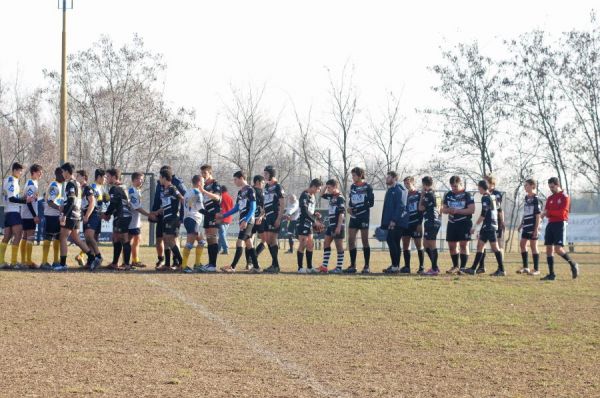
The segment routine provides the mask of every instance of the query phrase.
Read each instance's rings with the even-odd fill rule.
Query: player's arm
[[[88,200],[88,207],[84,216],[85,220],[88,220],[89,218],[92,214],[96,205],[96,199],[94,195],[93,191],[90,192],[92,193],[85,198]]]
[[[345,210],[346,212],[345,206],[342,205],[338,205],[339,211],[338,209],[339,213],[337,219],[336,230],[336,234],[342,233],[341,232],[341,230],[344,218]]]
[[[118,202],[122,201],[121,200],[121,195],[117,195],[116,192],[112,191],[114,192],[109,192],[110,199],[109,201],[109,205],[105,213],[105,216],[109,217],[114,213],[117,208]]]
[[[426,209],[424,202],[424,199],[426,194],[422,194],[420,197],[419,203],[418,205],[418,209],[420,212],[424,212]]]
[[[33,201],[37,199],[37,195],[27,195],[26,199],[30,199],[31,198],[33,199],[30,201],[28,200],[27,202],[27,206],[34,219],[38,219],[37,213],[35,210],[33,203]]]
[[[475,204],[472,202],[470,202],[465,209],[456,209],[454,210],[454,214],[465,215],[471,215],[475,213]]]
[[[369,185],[367,189],[367,206],[368,208],[372,208],[374,206],[375,202],[374,193],[371,185]]]

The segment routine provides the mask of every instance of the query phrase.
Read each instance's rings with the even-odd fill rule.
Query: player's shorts
[[[328,226],[325,232],[325,236],[329,236],[333,238],[334,240],[341,239],[345,239],[345,228],[343,227],[342,226],[340,234],[336,235],[335,236],[335,232],[336,226]]]
[[[198,234],[200,230],[200,224],[196,219],[190,218],[189,217],[184,219],[184,226],[187,234],[190,235],[194,234]]]
[[[163,219],[163,231],[165,235],[177,235],[179,231],[180,224],[180,220],[176,217],[172,217],[172,218]]]
[[[52,237],[60,233],[60,217],[58,216],[45,216],[45,226],[44,233],[46,237]]]
[[[264,230],[265,232],[278,233],[280,230],[280,225],[279,227],[275,227],[275,223],[277,219],[277,214],[273,213],[269,215],[263,220]]]
[[[482,229],[479,231],[479,235],[478,239],[483,242],[487,243],[488,242],[493,243],[497,241],[497,231],[493,229]]]
[[[215,218],[215,214],[210,213],[205,215],[204,216],[203,226],[205,229],[210,228],[216,228],[219,226],[218,225]]]
[[[10,227],[18,225],[22,225],[22,221],[21,216],[19,212],[7,212],[5,214],[4,227]]]
[[[450,242],[469,241],[471,240],[471,236],[470,231],[472,227],[472,220],[463,220],[463,221],[452,223],[447,223],[446,241]]]
[[[237,239],[240,240],[246,240],[251,238],[252,236],[252,232],[254,225],[253,223],[247,223],[247,225],[245,229],[243,230],[240,229]]]
[[[298,222],[296,226],[296,236],[309,236],[313,235],[313,227],[312,223],[308,220],[307,220],[303,222]]]
[[[75,219],[68,217],[67,217],[65,221],[65,224],[60,227],[66,229],[70,230],[79,229],[80,219]]]
[[[405,229],[403,229],[402,237],[409,237],[415,239],[421,238],[422,236],[422,232],[418,231],[417,227],[421,224],[417,223],[413,223],[415,224],[409,224],[409,226]]]
[[[100,216],[96,213],[91,213],[93,214],[89,217],[88,222],[83,224],[83,229],[84,231],[90,229],[95,230],[93,231],[98,231],[98,228],[101,227],[101,221]]]
[[[163,227],[163,218],[161,217],[157,217],[157,220],[155,224],[155,235],[156,239],[162,239],[164,234]]]
[[[533,238],[534,230],[533,226],[529,228],[523,228],[521,232],[521,239],[528,240],[538,240],[538,237]]]
[[[252,233],[255,234],[260,234],[264,232],[264,221],[260,224],[254,224],[253,227]]]
[[[36,223],[35,225],[34,219],[24,218],[22,218],[22,220],[23,230],[26,231],[35,230],[36,228]]]
[[[131,222],[132,217],[119,217],[117,218],[113,218],[113,232],[115,233],[124,234],[129,232],[129,226]]]
[[[426,240],[436,240],[437,238],[438,233],[441,226],[441,222],[439,220],[432,222],[428,222],[426,221],[423,225],[423,238]]]
[[[349,228],[352,229],[358,229],[360,230],[369,228],[369,219],[367,218],[357,218],[351,217],[349,223]]]
[[[128,234],[131,236],[137,236],[141,235],[141,228],[131,228],[129,229],[128,230]]]
[[[566,240],[566,236],[567,224],[564,220],[560,222],[549,222],[547,225],[545,230],[544,243],[545,246],[563,246]]]

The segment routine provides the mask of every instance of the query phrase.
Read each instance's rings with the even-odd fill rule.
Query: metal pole
[[[67,99],[66,80],[67,76],[66,53],[66,21],[67,1],[63,0],[62,5],[63,18],[62,37],[62,72],[61,79],[60,102],[60,135],[59,139],[60,143],[60,163],[62,164],[68,161],[67,146]]]

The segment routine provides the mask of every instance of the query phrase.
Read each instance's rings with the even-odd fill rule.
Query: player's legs
[[[356,228],[349,228],[348,231],[348,246],[350,261],[350,268],[356,268],[357,247],[356,246],[357,234],[359,230]]]
[[[459,269],[459,242],[457,241],[448,241],[449,250],[451,258],[452,264],[452,268],[446,272],[450,273],[454,273],[458,271]]]
[[[97,242],[96,239],[96,232],[94,228],[89,228],[85,229],[84,234],[85,241],[88,246],[92,251],[94,254],[99,255],[100,253],[99,247]]]
[[[217,227],[209,227],[205,228],[206,234],[206,238],[208,246],[208,256],[209,258],[208,265],[214,267],[216,266],[217,258],[219,250],[218,241],[218,232]]]
[[[324,239],[324,244],[323,261],[321,266],[320,269],[321,272],[327,272],[328,267],[331,254],[331,244],[333,241],[333,236],[329,235],[326,235]]]
[[[139,255],[140,243],[140,234],[130,235],[131,252],[132,264],[136,265],[140,263]]]
[[[279,247],[278,246],[278,237],[279,231],[270,231],[266,233],[266,237],[268,248],[272,258],[272,266],[268,268],[264,271],[269,273],[269,269],[277,273],[279,269],[278,254]]]
[[[468,260],[469,253],[469,249],[468,245],[469,241],[468,240],[464,240],[459,242],[460,250],[460,268],[463,269],[466,267]]]
[[[494,242],[490,242],[490,244],[491,248],[494,253],[498,265],[498,269],[491,275],[494,276],[504,276],[505,270],[504,271],[503,256],[502,249],[501,249],[499,240]]]
[[[529,273],[528,254],[528,250],[527,246],[530,241],[529,240],[525,238],[521,238],[519,244],[522,260],[522,268],[516,272],[525,274]]]
[[[410,229],[404,233],[402,237],[402,249],[404,261],[404,266],[402,271],[405,272],[410,272],[411,256],[410,246],[411,240],[411,234]]]
[[[413,238],[413,241],[416,248],[419,262],[419,266],[418,273],[420,273],[424,272],[424,247],[423,240],[422,236],[418,236]]]
[[[336,248],[337,255],[336,268],[338,271],[342,269],[344,260],[344,239],[342,238],[336,238],[334,241]]]
[[[184,269],[188,267],[188,263],[189,257],[196,241],[198,241],[198,234],[196,233],[187,233],[186,238],[186,242],[183,250],[182,257],[182,269]]]

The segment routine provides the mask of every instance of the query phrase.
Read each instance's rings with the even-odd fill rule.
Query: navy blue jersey
[[[86,213],[88,209],[90,204],[88,198],[89,196],[96,197],[96,194],[93,188],[89,185],[84,185],[83,190],[81,204],[83,214],[85,214]],[[94,205],[94,210],[91,214],[98,213],[99,209],[97,205],[95,207]]]
[[[350,211],[350,218],[369,219],[370,208],[374,206],[374,194],[371,185],[367,183],[360,184],[351,184],[348,205]]]
[[[204,197],[204,206],[206,213],[214,217],[216,214],[221,212],[220,198],[217,200],[209,198],[207,195],[203,195]],[[216,194],[220,196],[221,194],[221,186],[215,179],[210,181],[206,181],[204,186],[204,190],[211,193]]]
[[[250,209],[250,202],[256,201],[255,194],[255,189],[248,185],[243,186],[238,192],[237,196],[236,201],[237,206],[240,213],[240,220],[246,219],[249,214]],[[254,215],[253,215],[249,222],[253,222]]]
[[[540,214],[542,205],[537,195],[531,195],[533,196],[526,195],[524,201],[524,208],[522,226],[524,230],[531,230],[534,228],[535,224],[536,215]]]
[[[108,216],[114,215],[115,218],[131,217],[131,211],[128,196],[125,187],[121,185],[113,185],[109,190],[110,202],[105,214],[110,215]]]
[[[328,213],[328,217],[329,227],[338,227],[339,214],[345,214],[346,209],[345,206],[345,201],[343,197],[339,194],[335,195],[327,194],[323,194],[321,198],[329,200]],[[344,217],[342,217],[342,227],[344,224]]]
[[[475,203],[472,196],[469,192],[463,191],[456,193],[449,191],[444,196],[443,200],[443,204],[450,208],[457,209],[467,209],[470,205]],[[472,215],[452,214],[448,214],[448,222],[451,223],[459,222],[472,219]]]
[[[481,202],[482,206],[481,211],[481,217],[483,217],[482,228],[484,230],[498,230],[498,217],[497,213],[498,211],[495,197],[485,193],[482,197]]]
[[[316,221],[314,214],[315,214],[316,203],[314,195],[313,195],[306,191],[303,191],[299,198],[299,203],[300,215],[298,221],[299,224],[303,225],[307,223],[314,224]]]
[[[423,219],[423,213],[419,211],[418,207],[420,200],[421,196],[420,192],[416,191],[411,191],[413,192],[408,192],[407,201],[407,209],[409,216],[409,226],[413,226],[417,225],[421,223]]]
[[[497,210],[498,212],[502,212],[503,193],[497,190],[498,189],[494,189],[490,191],[490,195],[495,198],[497,206]]]
[[[81,191],[79,183],[74,180],[69,180],[66,184],[64,192],[66,197],[66,201],[64,205],[64,216],[70,219],[77,220],[81,218]]]
[[[428,191],[423,193],[423,204],[425,208],[424,214],[423,214],[425,221],[430,223],[435,222],[439,219],[438,199],[436,193],[433,191]]]
[[[253,188],[255,192],[256,204],[255,217],[259,217],[264,209],[264,202],[263,189],[261,188]]]
[[[180,206],[180,202],[177,189],[172,185],[162,190],[160,198],[161,200],[161,208],[163,211],[163,216],[165,219],[170,218],[177,218]]]
[[[278,208],[280,207],[279,203],[280,199],[284,197],[284,191],[282,186],[278,183],[270,184],[272,183],[267,183],[264,190],[264,207],[266,215],[272,217],[277,217],[282,209]]]

